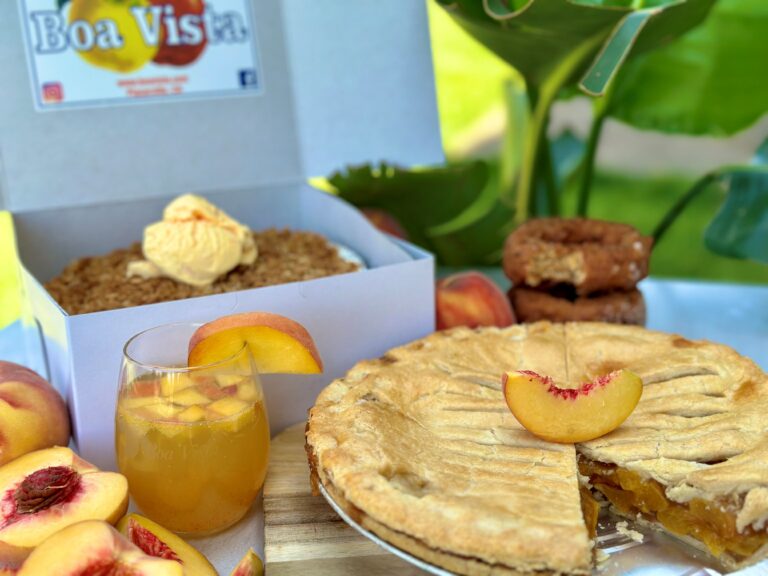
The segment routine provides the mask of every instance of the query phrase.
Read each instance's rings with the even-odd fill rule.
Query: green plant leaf
[[[758,170],[735,170],[723,173],[721,177],[727,190],[726,198],[721,208],[706,230],[704,235],[705,245],[712,251],[721,255],[737,258],[755,260],[768,264],[768,166]]]
[[[463,216],[462,226],[472,221],[472,213],[468,216],[464,213],[481,198],[489,180],[489,171],[486,162],[476,162],[415,170],[408,170],[384,164],[378,167],[367,165],[348,168],[346,172],[338,172],[329,177],[329,183],[342,198],[359,207],[374,207],[387,211],[400,221],[412,241],[430,250],[435,250],[427,230],[443,225]],[[477,212],[473,218],[480,218],[483,213]]]
[[[656,51],[641,55],[626,63],[618,77],[609,112],[611,116],[639,128],[670,132],[721,135],[732,134],[752,124],[768,110],[768,74],[765,69],[768,58],[768,3],[764,0],[720,0],[702,25],[671,44]]]
[[[64,7],[64,6],[71,0],[56,0],[57,2],[57,8],[60,12]]]
[[[720,209],[705,231],[704,238],[705,244],[712,252],[729,257],[754,260],[768,264],[768,139],[766,139],[756,152],[751,165],[723,167],[707,174],[697,181],[686,193],[681,196],[657,226],[653,233],[656,245],[679,216],[694,199],[713,185],[719,184],[727,194]]]
[[[589,68],[583,83],[584,89],[592,93],[602,94],[610,80],[629,54],[639,53],[666,43],[699,24],[716,0],[522,0],[512,2],[505,0],[461,0],[446,2],[442,3],[464,29],[520,72],[530,87],[540,88],[563,61],[570,59],[571,65],[563,85],[575,80]],[[582,50],[577,62],[572,59],[573,52]]]

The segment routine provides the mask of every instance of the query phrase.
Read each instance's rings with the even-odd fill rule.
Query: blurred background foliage
[[[513,225],[514,207],[498,200],[520,158],[522,125],[506,127],[515,116],[526,86],[522,75],[466,33],[436,0],[428,0],[439,110],[444,145],[450,166],[433,174],[362,168],[347,178],[330,178],[354,203],[385,208],[400,217],[414,240],[436,251],[443,264],[470,266],[494,265],[499,259],[504,238]],[[768,267],[758,262],[724,257],[708,250],[702,238],[715,214],[706,243],[723,253],[740,242],[750,254],[768,249],[741,236],[732,216],[751,216],[750,227],[768,226],[768,200],[762,190],[747,185],[721,166],[746,163],[768,132],[768,121],[764,118],[743,135],[718,141],[712,138],[664,137],[631,129],[608,119],[589,198],[589,216],[627,222],[650,235],[664,215],[698,183],[704,182],[654,251],[650,272],[656,276],[768,283]],[[624,71],[610,115],[643,128],[722,136],[737,131],[761,115],[768,104],[768,77],[763,66],[768,59],[768,3],[764,0],[694,0],[700,9],[717,11],[718,18],[709,18],[675,43],[638,55]],[[548,121],[562,214],[577,213],[579,162],[584,152],[596,101],[582,96],[556,104]],[[0,212],[0,328],[19,316],[18,278],[10,214]],[[573,3],[595,7],[605,4],[639,6],[664,5],[668,0],[577,0]],[[481,0],[460,0],[459,4],[475,9],[483,5]],[[752,83],[736,92],[730,88],[747,78]],[[731,183],[739,194],[725,195]],[[749,59],[739,57],[745,50],[754,52]],[[525,0],[512,0],[512,7],[525,4]],[[716,246],[720,238],[727,238],[726,246]],[[499,0],[486,0],[491,4],[506,6]],[[395,187],[388,186],[387,177],[395,181]],[[711,125],[714,110],[718,125]],[[644,105],[656,98],[656,106]],[[755,62],[763,67],[754,73]]]
[[[622,6],[630,16],[622,21],[615,11],[605,11],[605,0],[535,0],[527,12],[508,13],[526,5],[528,0],[486,0],[485,6],[478,0],[436,0],[429,4],[439,108],[448,165],[409,172],[392,166],[355,167],[332,176],[329,181],[342,196],[358,205],[384,209],[402,221],[412,240],[434,251],[442,264],[464,266],[496,265],[504,238],[518,220],[540,215],[586,213],[590,216],[628,222],[647,234],[664,234],[653,254],[652,275],[752,282],[768,282],[768,169],[763,155],[754,153],[768,132],[766,118],[736,138],[720,138],[755,124],[768,108],[768,76],[760,72],[768,55],[768,4],[758,0],[689,0],[685,3],[610,0],[611,6]],[[578,50],[547,45],[546,25],[574,37],[566,45],[589,44],[578,60]],[[537,112],[549,79],[560,73],[557,104]],[[530,135],[538,131],[538,142],[552,170],[542,169],[542,161],[524,157],[532,149]],[[520,166],[536,166],[527,190],[519,194]],[[524,76],[464,32],[468,30],[521,70]],[[579,22],[570,26],[551,16],[564,8]],[[573,98],[578,86],[590,93],[603,92],[600,98]],[[629,128],[626,123],[643,129],[699,136],[670,136]],[[633,16],[645,20],[647,27],[627,25]],[[526,82],[534,89],[526,102]],[[611,87],[606,77],[617,78]]]

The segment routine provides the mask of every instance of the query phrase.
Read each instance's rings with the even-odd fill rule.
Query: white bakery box
[[[90,65],[77,55],[50,51],[62,38],[56,16],[40,10],[53,0],[21,0],[8,3],[0,22],[0,206],[13,211],[26,298],[42,333],[49,379],[68,397],[77,448],[85,458],[104,468],[114,468],[113,418],[123,345],[130,336],[152,326],[179,321],[205,321],[241,311],[266,310],[287,315],[304,324],[315,338],[325,363],[325,373],[316,377],[264,377],[272,433],[303,419],[319,391],[360,359],[379,356],[387,349],[431,332],[434,327],[433,260],[430,254],[379,233],[351,205],[305,184],[307,176],[324,175],[347,164],[384,160],[407,165],[434,163],[442,159],[425,4],[419,0],[208,0],[207,6],[235,20],[245,48],[224,42],[206,48],[198,68],[183,69],[190,94],[128,99],[119,74]],[[69,316],[41,287],[74,258],[105,253],[140,239],[145,225],[158,220],[169,199],[187,192],[202,194],[252,229],[279,227],[316,231],[362,256],[367,270],[302,282],[109,311]],[[227,67],[239,74],[240,86],[221,74]],[[149,66],[151,74],[175,74],[169,67]]]

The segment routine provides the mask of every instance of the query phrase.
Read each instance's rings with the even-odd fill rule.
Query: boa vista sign
[[[262,89],[249,0],[19,0],[36,107],[42,110],[101,105],[116,105],[150,99],[193,97],[199,98],[251,94]]]

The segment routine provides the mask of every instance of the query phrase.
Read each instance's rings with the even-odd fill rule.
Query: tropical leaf
[[[768,165],[760,169],[727,171],[721,174],[721,180],[728,191],[725,200],[720,210],[705,231],[705,245],[713,252],[730,257],[755,260],[768,264]]]
[[[464,29],[520,72],[531,88],[538,89],[555,73],[563,77],[562,86],[573,81],[586,72],[581,87],[590,93],[602,94],[613,75],[631,52],[635,54],[667,43],[701,22],[716,0],[529,0],[525,1],[485,0],[481,3],[477,0],[437,0],[445,6]]]
[[[368,165],[347,168],[347,172],[338,172],[329,177],[329,183],[341,197],[359,207],[373,207],[383,209],[396,217],[407,231],[411,240],[427,249],[435,250],[428,230],[449,223],[458,218],[463,218],[462,226],[482,216],[482,211],[467,216],[465,212],[478,201],[482,201],[483,193],[489,181],[489,171],[486,162],[477,161],[469,163],[417,170],[408,170],[385,164],[375,167]]]
[[[723,256],[755,260],[768,264],[768,139],[765,139],[755,155],[751,165],[724,167],[707,174],[696,182],[685,194],[681,196],[655,229],[653,233],[656,245],[692,200],[713,185],[720,185],[726,193],[725,200],[717,214],[706,229],[704,237],[705,245],[712,251]]]
[[[670,132],[722,135],[732,134],[752,124],[768,110],[768,75],[765,67],[768,60],[768,3],[764,0],[720,0],[704,23],[673,43],[653,52],[641,55],[626,64],[618,77],[609,108],[609,115],[639,128]]]

